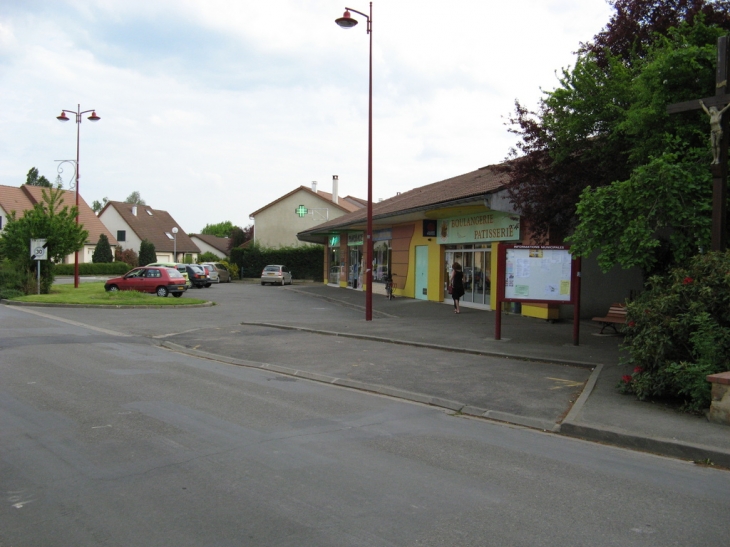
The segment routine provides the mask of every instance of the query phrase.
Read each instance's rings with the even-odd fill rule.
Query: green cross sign
[[[308,209],[303,205],[299,205],[295,210],[295,212],[300,218],[306,216],[308,213]]]

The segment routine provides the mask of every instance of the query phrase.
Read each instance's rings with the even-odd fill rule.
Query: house
[[[335,219],[366,206],[366,201],[350,196],[338,198],[337,181],[336,175],[333,179],[333,192],[329,193],[317,190],[317,183],[313,181],[311,189],[301,186],[252,213],[249,218],[254,220],[254,244],[272,248],[303,245],[308,243],[297,238],[297,233],[307,230],[326,221]]]
[[[24,211],[32,209],[35,204],[43,201],[43,192],[46,188],[37,186],[25,185],[14,187],[0,185],[0,233],[7,222],[7,217],[12,211],[16,212],[17,218],[21,218]],[[92,263],[93,254],[101,234],[107,235],[113,253],[118,243],[116,239],[100,220],[79,194],[78,200],[79,204],[79,222],[89,234],[83,248],[78,251],[78,263]],[[76,203],[76,194],[68,190],[61,190],[63,206],[73,207]],[[64,258],[64,263],[75,263],[75,253]]]
[[[131,249],[138,253],[143,240],[148,240],[154,245],[158,262],[179,262],[188,261],[195,262],[200,250],[168,212],[147,206],[109,200],[99,213],[99,219],[115,236],[121,249]]]
[[[229,252],[228,248],[230,242],[229,238],[220,237],[212,235],[202,234],[189,234],[190,239],[195,243],[202,253],[208,252],[216,255],[219,259],[223,259],[227,257]]]
[[[456,261],[463,266],[466,293],[461,301],[461,306],[488,309],[496,307],[496,283],[492,283],[492,273],[497,271],[498,251],[503,244],[533,244],[527,223],[513,207],[506,194],[507,176],[499,166],[492,165],[461,175],[413,189],[373,205],[373,293],[384,294],[385,277],[393,273],[397,295],[437,302],[452,302],[447,290],[450,267]],[[331,286],[361,290],[364,283],[364,246],[367,217],[367,209],[360,209],[298,233],[300,241],[325,245],[325,278]],[[601,272],[594,258],[583,258],[581,276],[581,317],[603,315],[611,302],[624,300],[641,289],[643,282],[640,270],[623,270],[617,267],[606,275]],[[549,304],[523,303],[520,310],[523,315],[553,320],[572,313],[572,307]]]

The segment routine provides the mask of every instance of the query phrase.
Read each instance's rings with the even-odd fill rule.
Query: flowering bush
[[[730,370],[730,251],[723,253],[710,253],[694,257],[686,267],[673,269],[666,277],[652,277],[647,284],[647,290],[627,306],[626,335],[622,349],[630,355],[622,361],[635,367],[632,374],[623,376],[618,387],[623,393],[632,393],[642,400],[648,397],[668,397],[679,401],[684,410],[699,411],[709,406],[711,388],[705,377],[709,374]]]

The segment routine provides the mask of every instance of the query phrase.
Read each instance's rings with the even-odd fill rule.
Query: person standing
[[[459,300],[465,293],[463,281],[463,273],[461,265],[457,262],[453,262],[450,280],[450,285],[452,289],[451,293],[454,304],[454,313],[460,314]]]

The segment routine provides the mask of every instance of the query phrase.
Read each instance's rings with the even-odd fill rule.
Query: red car
[[[185,278],[177,269],[164,267],[139,267],[132,270],[123,276],[108,280],[105,284],[105,290],[112,292],[122,290],[130,290],[155,294],[161,297],[165,297],[172,292],[174,297],[180,297],[187,289]]]

